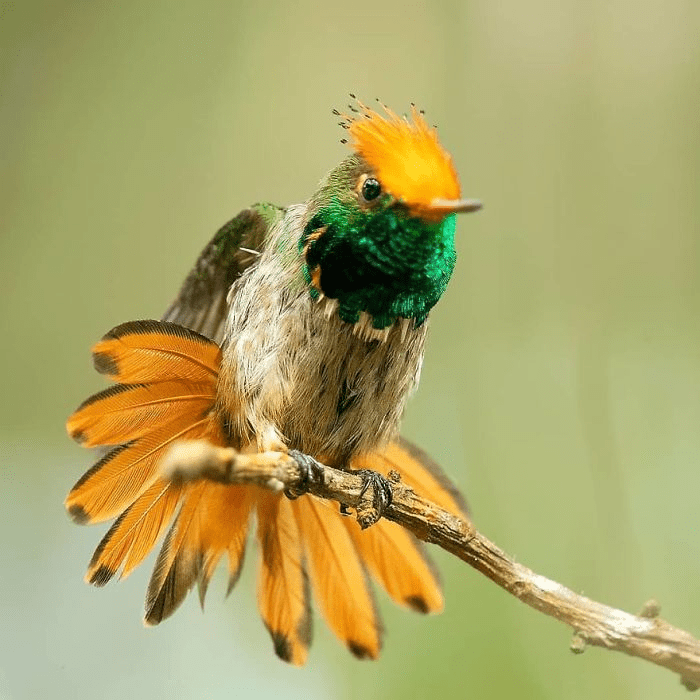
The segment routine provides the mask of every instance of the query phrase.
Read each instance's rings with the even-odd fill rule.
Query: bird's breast
[[[345,465],[354,454],[369,451],[395,436],[407,397],[418,381],[423,354],[425,325],[415,329],[401,321],[373,339],[359,327],[345,322],[309,295],[308,288],[277,284],[276,277],[263,269],[241,280],[240,287],[232,296],[218,391],[218,406],[235,446],[255,445],[260,449],[274,449],[276,441],[339,466]]]

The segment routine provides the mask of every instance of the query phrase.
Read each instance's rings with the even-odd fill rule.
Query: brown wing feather
[[[381,648],[382,628],[364,570],[359,560],[353,541],[343,524],[337,506],[305,495],[292,503],[308,560],[310,577],[315,597],[328,624],[341,641],[347,645],[351,652],[360,658],[377,659]]]
[[[116,327],[104,336],[93,348],[93,357],[96,370],[121,383],[146,383],[176,379],[194,382],[212,382],[216,380],[220,358],[220,347],[204,336],[175,324],[158,321],[148,320],[129,322]]]
[[[227,294],[235,280],[248,268],[256,264],[265,245],[267,235],[284,213],[282,209],[270,204],[260,203],[242,211],[219,230],[202,252],[182,286],[177,297],[163,316],[164,320],[172,321],[197,331],[218,342],[222,340],[224,323],[228,310]]]
[[[206,414],[215,401],[215,383],[195,383],[175,380],[144,385],[118,384],[94,395],[81,404],[67,422],[67,429],[70,435],[85,447],[122,444],[142,437],[146,434],[170,424],[175,420],[186,415],[197,417]]]
[[[261,553],[258,588],[258,605],[263,620],[272,637],[275,651],[280,658],[295,665],[302,665],[306,659],[311,638],[310,604],[307,578],[303,562],[300,537],[290,502],[281,495],[260,491],[257,502],[258,526],[257,532]]]

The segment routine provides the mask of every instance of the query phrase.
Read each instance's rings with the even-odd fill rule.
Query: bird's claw
[[[288,454],[296,463],[299,467],[302,476],[300,481],[295,486],[285,489],[284,493],[291,501],[307,493],[311,484],[318,481],[322,481],[323,477],[323,470],[319,463],[312,457],[297,450],[289,450]]]
[[[363,469],[352,472],[362,477],[363,483],[356,511],[356,515],[358,523],[362,529],[366,529],[377,522],[391,504],[393,495],[390,482],[382,475],[372,470]],[[371,498],[368,493],[371,487]]]

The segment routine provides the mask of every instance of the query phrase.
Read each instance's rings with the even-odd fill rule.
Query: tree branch
[[[472,524],[423,499],[401,482],[398,474],[392,472],[389,476],[393,494],[391,503],[380,515],[405,527],[421,540],[435,544],[461,559],[527,605],[572,627],[575,632],[570,649],[579,654],[588,645],[619,651],[644,659],[677,673],[688,690],[700,688],[700,641],[687,632],[671,625],[658,617],[659,606],[651,600],[639,616],[591,600],[519,564],[475,529]],[[371,489],[363,493],[363,480],[360,475],[322,465],[310,458],[276,452],[246,455],[229,448],[218,448],[200,440],[176,444],[163,461],[161,471],[163,477],[177,482],[203,478],[231,484],[249,483],[276,490],[308,492],[320,498],[336,500],[344,506],[356,509],[358,520],[373,521],[380,514],[370,514],[374,507]]]

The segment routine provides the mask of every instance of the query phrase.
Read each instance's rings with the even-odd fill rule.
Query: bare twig
[[[529,606],[570,626],[574,631],[571,649],[579,654],[588,645],[611,649],[644,659],[679,674],[682,683],[691,691],[700,687],[700,641],[687,632],[671,625],[658,617],[658,604],[650,600],[639,615],[634,615],[591,600],[515,562],[503,551],[476,530],[472,524],[423,499],[400,482],[398,475],[390,475],[393,491],[392,503],[381,515],[405,527],[420,539],[437,545],[461,559]],[[175,446],[163,462],[162,475],[176,481],[206,478],[227,483],[250,483],[277,490],[303,489],[320,498],[332,499],[357,510],[367,509],[367,495],[362,493],[363,480],[359,475],[328,467],[311,460],[315,466],[312,474],[290,454],[275,452],[249,455],[241,454],[230,448],[217,448],[202,442],[185,442]]]

